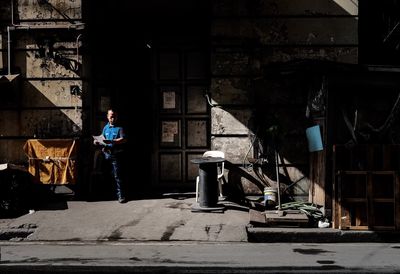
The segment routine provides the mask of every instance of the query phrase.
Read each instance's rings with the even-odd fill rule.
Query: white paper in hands
[[[94,140],[93,144],[94,143],[96,145],[106,146],[105,139],[103,135],[99,135],[97,136],[92,136]]]

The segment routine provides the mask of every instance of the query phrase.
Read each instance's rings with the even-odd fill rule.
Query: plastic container
[[[312,152],[319,151],[323,150],[323,146],[322,141],[320,129],[319,125],[315,125],[317,126],[313,126],[306,129],[306,136],[307,136],[309,152]]]
[[[277,188],[273,187],[265,187],[264,190],[264,201],[265,207],[269,207],[267,208],[273,207],[277,205]]]

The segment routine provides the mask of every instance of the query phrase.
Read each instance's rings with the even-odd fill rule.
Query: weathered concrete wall
[[[298,79],[285,79],[281,81],[275,81],[272,75],[261,88],[256,86],[257,81],[264,78],[267,73],[264,68],[280,63],[301,60],[320,60],[354,64],[358,63],[358,1],[344,0],[321,1],[317,0],[262,0],[258,1],[246,0],[213,0],[211,32],[213,49],[211,58],[212,62],[211,67],[212,76],[211,83],[211,92],[212,102],[217,106],[212,109],[211,117],[212,148],[224,150],[230,161],[237,165],[249,164],[248,159],[261,157],[254,148],[257,142],[253,143],[254,135],[249,133],[259,134],[257,130],[261,112],[267,116],[261,119],[277,116],[280,123],[284,125],[286,132],[284,142],[280,155],[290,166],[279,171],[286,181],[300,181],[291,189],[295,195],[306,197],[310,181],[307,176],[308,153],[305,135],[306,124],[305,114],[307,102],[307,92],[303,92],[300,88],[307,88],[307,83],[302,82],[297,88],[295,83]],[[243,185],[247,191],[251,191],[251,184],[243,178]]]
[[[0,104],[0,162],[26,163],[26,158],[22,151],[22,146],[26,139],[33,138],[61,138],[80,137],[83,129],[83,118],[82,105],[85,87],[82,79],[82,56],[78,49],[83,45],[80,37],[83,30],[81,0],[51,0],[47,1],[27,0],[16,0],[13,9],[14,26],[11,31],[11,74],[19,74],[12,84],[16,97],[12,103],[5,106]],[[12,25],[11,18],[11,1],[1,1],[0,14],[2,45],[2,57],[0,61],[0,68],[7,68],[7,38],[6,27]],[[10,90],[10,83],[4,83],[0,88]]]
[[[32,20],[43,19],[51,21],[52,20],[69,18],[75,20],[82,20],[81,0],[49,0],[45,1],[29,0],[17,0],[17,9],[18,13],[17,15],[19,20]]]
[[[0,158],[2,159],[2,163],[10,163],[16,162],[16,159],[25,159],[25,155],[22,148],[23,148],[25,141],[25,140],[2,139],[0,143]]]
[[[212,147],[217,150],[225,151],[225,158],[230,162],[239,164],[245,162],[246,162],[246,156],[253,157],[252,146],[250,138],[242,137],[212,137]]]
[[[252,92],[252,83],[251,79],[245,79],[238,77],[227,77],[225,78],[213,78],[211,82],[212,98],[212,103],[220,105],[231,104],[254,104],[254,96]]]
[[[324,44],[330,45],[339,44],[353,44],[357,43],[357,27],[358,21],[353,18],[325,18],[321,25],[321,18],[285,18],[279,19],[275,18],[269,19],[260,19],[256,20],[247,18],[234,20],[222,18],[223,19],[215,19],[212,30],[212,35],[218,37],[224,37],[232,39],[253,39],[262,45],[275,45],[294,44],[301,45]]]
[[[211,114],[213,118],[212,120],[211,133],[215,135],[216,133],[221,135],[226,134],[243,134],[241,135],[252,134],[251,129],[249,129],[249,123],[251,120],[251,110],[245,109],[240,109],[238,110],[226,108],[226,109],[215,107],[211,109]]]
[[[336,16],[345,15],[358,15],[358,1],[344,0],[296,0],[295,3],[291,0],[268,0],[254,1],[232,0],[230,1],[215,1],[213,8],[213,14],[220,16],[273,16],[278,15],[282,16],[289,15],[293,16],[316,15],[338,15]]]

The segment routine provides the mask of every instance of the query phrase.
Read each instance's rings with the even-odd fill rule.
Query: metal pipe
[[[14,19],[14,0],[10,0],[11,18],[11,26],[7,26],[7,46],[8,44],[7,55],[8,74],[10,77],[11,73],[11,30],[24,29],[28,30],[33,29],[83,29],[85,25],[84,23],[77,23],[66,25],[27,25],[15,24]],[[79,54],[78,49],[79,45],[78,43],[81,35],[78,35],[77,40],[77,60],[79,58]]]
[[[278,159],[279,155],[276,149],[275,152],[275,161],[276,175],[278,198],[278,210],[280,210],[282,209],[281,204],[281,199],[280,195],[281,195],[280,191],[280,187],[279,172],[279,161]]]
[[[20,25],[15,24],[14,19],[14,0],[10,0],[11,4],[10,7],[11,5],[11,25],[14,26],[24,26],[28,27],[30,25],[22,25],[18,24]]]
[[[400,20],[392,29],[383,40],[383,44],[384,43],[389,39],[392,34],[400,24]]]
[[[75,23],[67,25],[53,25],[55,26],[49,25],[31,25],[27,24],[23,25],[19,24],[15,24],[14,19],[14,0],[10,0],[11,2],[11,25],[14,27],[9,30],[24,29],[28,29],[26,30],[33,29],[60,29],[58,28],[67,29],[78,29],[81,27],[83,28],[85,24],[83,23]]]
[[[76,39],[76,55],[77,53],[76,58],[76,59],[79,64],[79,40],[82,35],[83,34],[79,34]]]
[[[10,32],[10,28],[11,27],[7,26],[7,41],[8,49],[7,47],[8,61],[8,75],[11,75],[11,41]]]
[[[14,2],[15,1],[11,0],[11,24],[14,25]]]
[[[79,24],[60,25],[12,25],[14,26],[10,27],[10,30],[19,30],[42,29],[77,29],[84,28],[84,23],[77,23]]]

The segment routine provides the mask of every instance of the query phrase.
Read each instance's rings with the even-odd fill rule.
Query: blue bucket
[[[312,152],[319,151],[323,150],[323,146],[322,141],[320,129],[319,125],[315,125],[317,126],[313,126],[306,129],[306,136],[307,136],[309,152]]]

